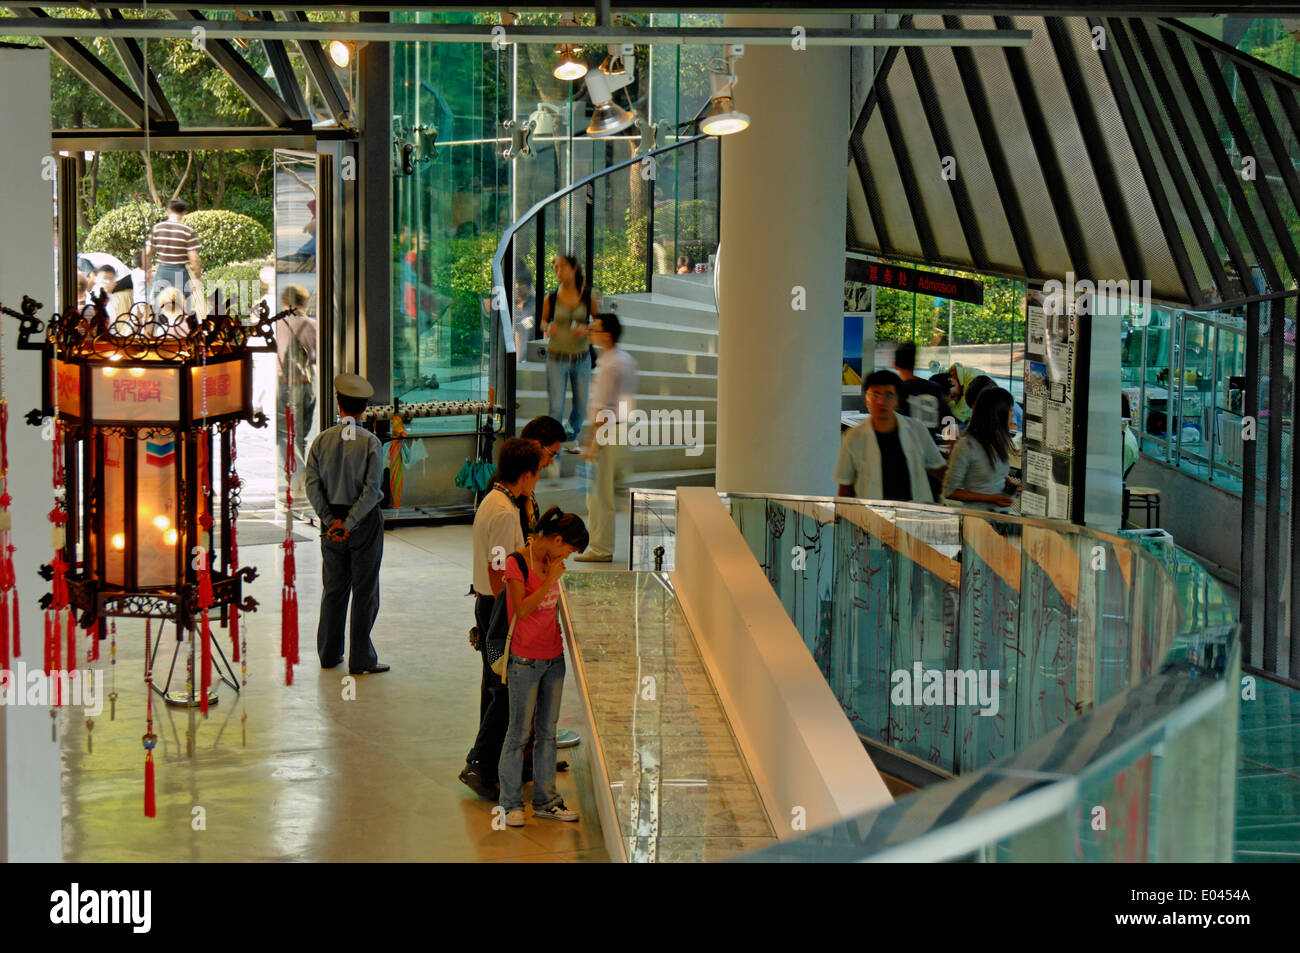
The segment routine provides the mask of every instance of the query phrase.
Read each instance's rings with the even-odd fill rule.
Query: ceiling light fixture
[[[635,78],[634,48],[630,43],[618,48],[611,46],[608,55],[598,71],[587,73],[586,82],[589,96],[594,107],[592,118],[586,130],[587,135],[593,137],[606,137],[624,131],[636,121],[635,113],[624,108],[613,102],[614,93],[630,84]],[[632,69],[627,68],[624,62],[625,58],[632,60]]]
[[[729,54],[725,59],[711,62],[709,75],[711,106],[700,122],[700,129],[703,134],[716,136],[729,135],[745,130],[751,123],[748,115],[736,109],[733,98],[733,92],[738,80],[734,72],[734,61],[743,55],[743,45],[732,45],[729,49]],[[715,67],[715,63],[721,63],[721,68]]]
[[[588,73],[588,67],[577,55],[574,44],[562,44],[556,47],[556,52],[560,54],[560,59],[553,69],[553,74],[558,80],[573,82],[581,79]],[[577,27],[577,21],[572,12],[568,12],[563,15],[560,22],[560,27]]]
[[[327,49],[328,55],[335,66],[341,69],[348,68],[357,53],[367,43],[347,40],[331,40],[328,44]]]
[[[553,75],[559,80],[572,82],[582,79],[588,72],[588,66],[578,58],[573,45],[565,44],[556,48],[561,58],[553,69]]]

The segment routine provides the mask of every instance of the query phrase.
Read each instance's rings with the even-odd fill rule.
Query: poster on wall
[[[1030,288],[1026,303],[1026,359],[1024,365],[1024,489],[1021,508],[1022,514],[1066,521],[1071,514],[1073,471],[1073,414],[1077,340],[1077,322],[1073,303],[1058,296],[1045,297],[1039,288]]]

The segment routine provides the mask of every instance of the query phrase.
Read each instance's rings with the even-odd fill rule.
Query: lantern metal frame
[[[231,311],[201,319],[194,313],[168,318],[144,303],[115,318],[108,316],[104,299],[54,315],[44,323],[36,315],[44,305],[25,295],[19,312],[0,305],[0,312],[20,320],[17,348],[42,352],[42,405],[27,415],[27,423],[36,426],[57,417],[63,443],[63,494],[56,504],[67,516],[61,554],[69,568],[66,575],[69,604],[79,613],[81,628],[88,628],[97,617],[157,618],[175,623],[178,647],[185,631],[194,636],[200,621],[199,574],[190,555],[196,546],[204,547],[211,576],[212,612],[223,629],[228,625],[230,611],[255,612],[258,602],[242,590],[258,576],[255,566],[232,567],[232,535],[240,503],[241,482],[233,477],[234,430],[243,420],[258,428],[267,426],[266,415],[252,409],[252,353],[275,351],[275,323],[288,317],[288,310],[272,316],[264,301],[253,308],[247,324]],[[139,440],[171,435],[175,456],[172,492],[176,503],[175,573],[164,585],[141,585],[139,569],[138,485]],[[177,406],[173,414],[151,420],[96,417],[94,377],[102,369],[176,369]],[[106,525],[105,468],[107,438],[122,436],[123,584],[108,583],[107,559],[111,543]],[[202,390],[208,385],[204,375],[236,362],[241,374],[238,408],[203,416]],[[61,371],[76,367],[75,400],[55,401]],[[238,681],[215,636],[212,642],[226,670],[217,667],[218,676],[238,692]],[[51,580],[53,571],[49,564],[41,566],[42,577]],[[53,597],[47,592],[40,605],[48,609]],[[170,699],[166,685],[153,690]],[[211,450],[213,433],[219,446]],[[204,528],[204,513],[212,518]]]

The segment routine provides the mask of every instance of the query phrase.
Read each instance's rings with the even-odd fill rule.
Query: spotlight
[[[634,80],[634,73],[623,67],[622,55],[616,57],[618,72],[611,75],[604,68],[587,74],[586,81],[589,96],[595,108],[586,134],[593,137],[602,137],[617,134],[632,125],[636,118],[634,113],[625,109],[613,102],[614,92],[629,85]]]
[[[587,75],[588,69],[585,63],[578,58],[573,46],[568,43],[557,47],[557,51],[561,56],[560,60],[553,69],[553,76],[562,81],[577,81]]]
[[[720,69],[710,64],[709,76],[711,107],[700,123],[700,131],[707,135],[719,136],[733,134],[748,128],[750,121],[748,115],[736,109],[733,100],[733,91],[738,80],[733,71],[734,60],[743,54],[743,46],[731,46],[731,56],[723,61]]]
[[[359,43],[348,40],[331,40],[328,45],[328,53],[333,64],[342,70],[349,67],[354,56],[365,43]]]

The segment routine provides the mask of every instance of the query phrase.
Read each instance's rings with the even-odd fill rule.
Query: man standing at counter
[[[839,496],[933,504],[934,498],[926,472],[937,477],[943,472],[944,461],[928,431],[918,420],[896,413],[900,380],[892,371],[878,370],[867,376],[863,383],[864,402],[870,417],[844,435],[834,474]]]

